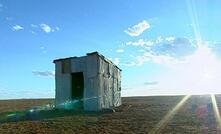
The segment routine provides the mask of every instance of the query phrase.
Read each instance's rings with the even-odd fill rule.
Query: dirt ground
[[[214,107],[211,100],[211,95],[205,96],[192,96],[185,101],[181,101],[183,97],[185,96],[170,96],[148,97],[133,97],[123,98],[123,103],[120,107],[116,108],[114,113],[92,114],[75,114],[71,116],[67,116],[52,118],[36,121],[25,121],[5,123],[0,124],[0,133],[12,133],[10,134],[18,133],[25,134],[34,133],[32,134],[39,133],[55,134],[66,133],[74,133],[79,134],[83,133],[90,134],[119,133],[140,134],[144,134],[148,133],[153,134],[200,134],[219,134],[221,133],[218,128],[218,124],[216,120],[213,108]],[[39,105],[39,106],[50,103],[53,103],[53,100],[45,99],[47,100],[18,100],[0,101],[0,113],[19,110],[24,110]],[[220,108],[221,104],[221,96],[216,96],[218,108]]]
[[[54,102],[54,100],[50,99],[22,99],[18,100],[0,100],[0,113],[5,112],[13,111],[24,110],[31,108],[35,106],[41,106],[47,104],[51,104],[49,103],[53,104]]]

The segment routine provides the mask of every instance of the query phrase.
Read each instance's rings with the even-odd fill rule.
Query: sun
[[[220,89],[221,85],[220,80],[221,82],[221,59],[217,57],[217,56],[209,46],[209,44],[205,43],[201,43],[201,44],[197,46],[195,52],[179,60],[172,63],[166,64],[168,68],[168,71],[163,74],[159,77],[159,81],[158,88],[166,88],[171,90],[171,94],[172,92],[176,92],[179,94],[211,94],[211,93],[215,94],[219,94],[221,93]]]
[[[213,93],[219,90],[219,87],[221,87],[221,85],[219,81],[221,80],[221,69],[220,71],[221,65],[221,61],[214,53],[211,48],[208,47],[208,44],[201,44],[197,49],[194,54],[191,55],[186,57],[183,63],[177,66],[183,69],[176,73],[180,73],[182,75],[179,77],[182,77],[186,80],[183,80],[190,84],[188,88],[193,90],[193,93],[195,89],[197,90],[201,89],[200,93]]]

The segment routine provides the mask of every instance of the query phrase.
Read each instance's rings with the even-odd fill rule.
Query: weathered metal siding
[[[112,107],[121,105],[121,97],[120,93],[121,83],[121,73],[119,69],[114,65],[112,63],[105,60],[101,57],[97,55],[94,54],[92,55],[85,56],[83,57],[67,59],[59,61],[56,61],[56,105],[63,103],[67,101],[71,100],[71,89],[72,91],[71,82],[71,73],[79,72],[83,72],[84,78],[84,109],[87,111],[96,111],[100,110],[104,108],[110,108]],[[62,62],[66,62],[64,67],[68,69],[62,71]],[[70,61],[70,69],[69,68],[68,65]],[[70,70],[68,74],[67,70]],[[61,73],[64,72],[66,73]]]
[[[98,56],[96,55],[88,55],[86,61],[86,67],[84,71],[87,74],[83,77],[85,77],[85,84],[84,101],[84,107],[86,111],[97,111],[99,110],[98,103],[98,98],[99,96],[98,91],[99,87],[98,86],[98,81],[99,83],[97,76],[98,70],[98,66],[97,62],[98,60]]]
[[[72,100],[71,99],[71,75],[69,74],[63,74],[62,71],[62,66],[61,62],[57,62],[56,65],[55,75],[56,91],[56,97],[55,101],[56,105],[58,105],[66,101]]]
[[[101,58],[99,58],[99,77],[100,87],[99,92],[100,90],[100,95],[99,104],[101,109],[104,108],[109,108],[121,105],[121,98],[120,91],[121,83],[119,82],[121,77],[120,74],[121,76],[120,70],[115,66],[111,63],[106,61]]]

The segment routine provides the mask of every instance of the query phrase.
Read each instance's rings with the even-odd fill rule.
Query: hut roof
[[[78,57],[77,56],[64,58],[57,59],[53,61],[53,63],[57,63],[56,62],[65,60],[70,59],[80,58],[92,55],[97,55],[98,56],[105,61],[111,64],[112,64],[121,71],[123,71],[121,69],[110,60],[106,58],[101,54],[96,51],[95,52],[87,53],[86,56],[82,56]]]

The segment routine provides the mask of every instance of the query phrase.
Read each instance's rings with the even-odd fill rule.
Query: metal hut
[[[99,111],[105,109],[116,107],[121,105],[121,69],[119,68],[112,62],[97,52],[87,53],[87,56],[77,57],[72,57],[61,59],[54,60],[55,66],[55,72],[56,94],[55,99],[56,107],[58,107],[62,104],[68,101],[78,100],[82,100],[82,108],[86,111]]]

